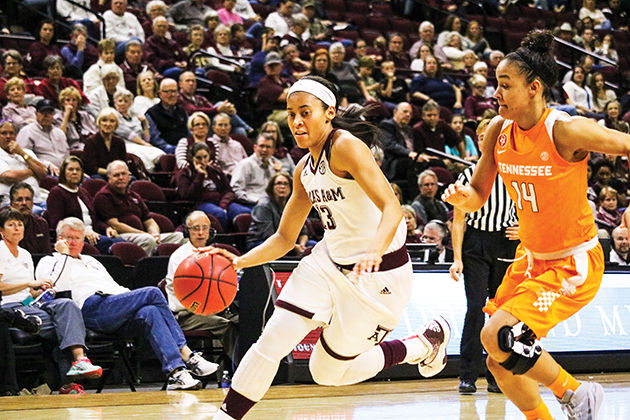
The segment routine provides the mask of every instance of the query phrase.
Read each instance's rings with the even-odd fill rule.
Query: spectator
[[[381,72],[383,73],[383,77],[380,82],[379,89],[379,96],[381,100],[387,107],[391,111],[398,103],[411,101],[409,91],[406,81],[396,76],[396,67],[393,61],[390,60],[382,62],[381,66]]]
[[[467,75],[471,75],[474,73],[473,68],[474,70],[474,66],[478,61],[479,60],[476,54],[471,50],[465,50],[464,52],[463,61],[464,67],[461,72]]]
[[[103,13],[103,17],[105,22],[105,38],[110,39],[116,43],[116,56],[122,56],[124,51],[125,43],[131,39],[135,39],[141,42],[145,42],[145,34],[142,26],[134,14],[126,12],[128,5],[127,0],[111,0],[111,9]]]
[[[109,39],[103,39],[97,44],[99,60],[89,68],[83,75],[83,88],[87,95],[89,96],[92,91],[102,86],[102,69],[107,64],[115,65],[115,71],[118,76],[118,81],[117,85],[122,89],[124,86],[124,75],[122,69],[114,63],[115,51],[115,43]],[[99,107],[96,112],[100,111]]]
[[[29,252],[18,246],[24,235],[24,219],[21,213],[10,208],[0,211],[0,231],[3,239],[0,243],[0,270],[2,275],[0,285],[3,291],[2,309],[9,310],[20,309],[24,314],[38,316],[42,322],[41,329],[38,335],[48,341],[57,342],[58,346],[55,351],[58,355],[59,370],[63,384],[82,376],[95,378],[101,376],[102,368],[92,364],[85,354],[85,327],[80,310],[70,299],[59,298],[48,301],[39,308],[21,303],[31,297],[37,297],[47,289],[54,286],[53,281],[48,278],[39,277],[36,281],[33,276],[34,270],[33,261]]]
[[[265,190],[272,176],[282,170],[282,164],[273,156],[275,149],[275,143],[272,137],[266,134],[260,134],[257,139],[254,149],[254,154],[244,159],[235,166],[232,174],[231,185],[239,202],[252,206],[259,202],[265,195]]]
[[[57,176],[59,167],[64,158],[69,154],[69,148],[66,136],[61,129],[53,125],[54,115],[55,109],[49,100],[43,99],[36,104],[36,121],[27,125],[18,132],[17,139],[18,144],[24,149],[32,150],[40,161],[46,166],[50,174]]]
[[[584,28],[581,33],[580,42],[577,44],[585,50],[589,52],[594,53],[597,47],[598,41],[593,28]]]
[[[138,115],[144,115],[149,108],[160,103],[160,99],[158,96],[158,84],[155,76],[157,74],[150,70],[139,72],[136,82],[136,95],[132,107],[133,111]]]
[[[275,35],[282,37],[289,32],[289,26],[295,3],[291,0],[279,0],[277,10],[269,14],[266,19],[264,25],[266,27],[273,28]]]
[[[209,136],[210,120],[206,113],[200,112],[194,112],[188,119],[187,125],[191,135],[190,137],[180,139],[175,149],[176,167],[179,169],[183,169],[188,165],[189,153],[190,147],[195,143],[205,143],[209,149],[209,162],[213,164],[216,163],[216,152],[214,144]]]
[[[155,147],[148,141],[150,137],[148,123],[143,115],[138,115],[130,109],[133,99],[133,94],[124,88],[116,91],[114,98],[115,108],[117,112],[118,120],[118,126],[114,133],[125,140],[125,147],[126,151],[139,157],[147,170],[152,172],[160,158],[165,153],[160,149]]]
[[[275,150],[274,157],[279,160],[282,164],[284,172],[293,173],[295,168],[295,163],[290,155],[287,147],[283,146],[284,142],[282,133],[278,124],[273,121],[266,121],[261,126],[259,132],[263,134],[267,134],[274,138]],[[288,142],[287,144],[290,148],[293,145]]]
[[[359,38],[354,41],[354,56],[349,61],[354,68],[358,70],[359,68],[359,61],[364,57],[370,57],[375,62],[374,56],[368,55],[367,50],[367,44],[365,40]]]
[[[223,231],[227,231],[228,226],[237,215],[250,212],[249,208],[235,202],[235,195],[226,176],[219,167],[210,162],[211,152],[206,143],[195,143],[189,148],[188,157],[188,164],[176,174],[175,180],[178,194],[182,199],[194,202],[196,208],[217,218],[223,227]]]
[[[223,8],[216,11],[222,24],[228,27],[236,23],[241,24],[244,22],[242,17],[238,14],[233,11],[234,7],[236,3],[236,0],[223,0],[222,2]]]
[[[96,123],[99,131],[86,140],[83,155],[85,170],[88,175],[102,178],[106,178],[108,164],[113,161],[120,160],[125,161],[127,153],[126,149],[125,142],[122,138],[113,134],[119,124],[117,111],[114,108],[106,107],[101,110],[97,118]]]
[[[438,190],[438,179],[436,173],[431,170],[424,170],[418,177],[418,186],[420,190],[420,194],[415,198],[411,205],[422,220],[439,220],[446,223],[448,216],[448,209],[445,203],[436,197]]]
[[[206,75],[206,69],[211,65],[211,58],[208,56],[203,54],[204,34],[204,29],[202,25],[194,24],[188,30],[188,38],[190,42],[183,50],[186,54],[189,62],[193,62],[194,67],[195,74]]]
[[[408,53],[404,49],[404,40],[401,34],[397,33],[394,33],[390,35],[389,34],[388,49],[385,55],[384,59],[388,61],[393,61],[396,68],[403,69],[408,69],[410,66],[410,61]]]
[[[127,41],[125,48],[125,58],[123,62],[119,67],[121,68],[123,74],[124,84],[129,91],[135,92],[137,88],[137,79],[140,74],[147,71],[151,71],[154,75],[158,73],[151,64],[143,59],[143,48],[141,43],[136,40]],[[161,80],[161,75],[159,75],[159,80]]]
[[[194,112],[204,112],[210,117],[220,112],[230,115],[230,121],[232,128],[232,132],[236,133],[240,135],[246,136],[254,130],[236,114],[236,109],[232,103],[226,100],[220,101],[213,105],[206,97],[196,94],[197,84],[196,78],[194,72],[186,71],[181,74],[179,80],[179,92],[178,105],[184,108],[189,116]]]
[[[488,65],[483,61],[479,61],[474,64],[473,69],[473,73],[483,76],[486,80],[487,85],[483,96],[487,98],[492,98],[496,90],[496,86],[492,84],[496,82],[496,80],[493,81],[488,78]]]
[[[616,48],[615,40],[612,34],[608,33],[603,38],[601,42],[596,44],[596,48],[595,53],[599,55],[603,56],[611,60],[616,64],[619,60],[618,54]],[[600,60],[600,64],[604,66],[610,66],[611,64]]]
[[[215,146],[216,154],[216,162],[222,171],[231,176],[235,167],[240,161],[248,157],[242,145],[237,141],[230,137],[231,125],[229,116],[224,113],[219,113],[214,117],[212,127],[214,134],[210,139]]]
[[[586,75],[584,68],[578,65],[573,68],[573,75],[571,80],[563,85],[563,90],[566,95],[566,104],[574,107],[577,114],[589,117],[596,114],[593,99],[593,94],[589,86],[585,83]]]
[[[172,5],[169,11],[169,14],[173,21],[177,26],[178,29],[186,29],[194,24],[203,24],[203,19],[206,14],[214,9],[206,5],[204,0],[182,0]]]
[[[47,73],[47,77],[40,81],[36,88],[36,93],[41,96],[50,101],[55,108],[62,108],[58,102],[59,95],[62,90],[68,87],[75,87],[80,93],[82,98],[81,105],[88,105],[89,101],[86,95],[85,95],[76,81],[70,78],[62,77],[63,70],[63,66],[61,57],[55,56],[51,56],[44,59],[44,67]]]
[[[165,35],[167,39],[172,39],[171,29],[172,19],[168,14],[169,7],[161,0],[151,0],[146,3],[145,12],[149,19],[144,19],[141,23],[145,35],[145,39],[153,35],[152,24],[153,26],[153,21],[157,16],[165,17],[169,23],[169,30]],[[182,31],[186,28],[181,27]]]
[[[320,43],[323,41],[327,41],[330,35],[329,30],[322,20],[316,16],[316,7],[315,0],[304,0],[302,3],[302,12],[307,18],[309,22],[308,28],[308,32],[309,38],[316,42]]]
[[[80,158],[70,155],[65,159],[60,168],[59,184],[51,189],[47,201],[47,218],[54,230],[60,221],[68,217],[75,217],[83,221],[85,228],[85,241],[98,248],[99,252],[104,255],[111,254],[111,246],[118,242],[125,242],[122,238],[118,237],[116,230],[97,218],[92,197],[88,191],[81,187],[84,176],[83,164]]]
[[[406,102],[401,102],[394,109],[392,118],[382,120],[379,125],[384,147],[384,160],[382,166],[382,170],[389,180],[405,180],[416,183],[415,168],[419,162],[424,162],[429,159],[427,155],[421,154],[422,150],[416,150],[412,129],[409,124],[412,116],[412,108],[410,104]]]
[[[425,261],[431,264],[438,263],[448,263],[453,262],[453,250],[444,246],[448,236],[448,230],[443,222],[439,220],[431,220],[424,226],[422,237],[422,243],[435,244],[437,249],[429,251],[425,257]]]
[[[36,41],[30,44],[28,54],[26,55],[25,66],[27,73],[32,77],[44,77],[46,74],[43,64],[44,59],[51,56],[56,56],[61,58],[61,52],[54,41],[55,33],[54,22],[50,20],[42,20],[37,28]]]
[[[153,34],[147,40],[145,46],[145,54],[146,60],[150,63],[166,78],[177,78],[187,66],[187,59],[186,55],[179,45],[174,41],[166,38],[165,36],[168,30],[168,23],[166,18],[159,16],[154,19],[153,24]]]
[[[464,70],[465,66],[464,61],[464,57],[468,51],[472,51],[464,48],[461,35],[457,32],[451,32],[449,37],[447,37],[447,44],[443,46],[443,50],[446,55],[453,70],[460,71]]]
[[[121,84],[121,72],[119,67],[114,64],[105,64],[100,69],[100,77],[102,82],[100,86],[87,93],[90,101],[90,108],[93,114],[94,115],[98,115],[102,109],[109,107],[114,108],[114,95],[119,89],[124,88],[124,84]]]
[[[26,105],[24,100],[25,96],[25,84],[23,80],[18,77],[14,77],[9,79],[4,86],[4,91],[7,95],[8,101],[7,105],[2,110],[2,118],[10,120],[14,122],[18,130],[27,125],[36,121],[36,110],[34,106],[30,105]]]
[[[271,177],[265,190],[265,194],[254,207],[252,210],[252,222],[249,229],[247,240],[248,249],[251,249],[259,245],[276,232],[279,226],[281,217],[287,202],[292,193],[293,187],[292,177],[287,172],[278,172]],[[303,256],[306,247],[313,246],[317,243],[309,238],[305,226],[303,226],[292,251],[288,253],[292,255]]]
[[[281,76],[282,68],[282,61],[278,53],[272,51],[268,53],[265,58],[265,65],[264,67],[266,75],[261,79],[256,92],[256,98],[257,108],[259,112],[267,117],[267,119],[277,122],[282,127],[288,127],[286,104],[286,98],[292,81]],[[315,57],[318,55],[316,51]]]
[[[309,75],[319,76],[324,78],[335,85],[339,89],[339,81],[335,75],[331,71],[331,63],[329,51],[325,49],[319,49],[312,55],[311,62],[311,70]],[[346,99],[343,97],[342,101]]]
[[[582,6],[579,10],[578,17],[581,20],[587,17],[591,18],[594,24],[594,29],[611,29],[611,25],[609,21],[604,14],[600,9],[596,8],[596,0],[583,0]]]
[[[439,33],[437,40],[437,44],[442,47],[443,47],[449,44],[449,39],[453,32],[455,32],[461,35],[462,26],[461,19],[457,15],[449,14],[444,22],[443,31]],[[468,46],[466,44],[466,49]]]
[[[32,213],[34,204],[33,200],[34,194],[33,188],[27,182],[19,182],[12,186],[9,193],[10,199],[10,207],[15,210],[21,213],[24,219],[24,235],[22,239],[18,245],[33,254],[48,254],[52,253],[52,248],[50,240],[48,222],[43,218]]]
[[[213,10],[213,11],[207,13],[204,17],[204,25],[205,31],[204,38],[204,42],[203,46],[207,48],[209,46],[214,45],[215,41],[214,36],[214,30],[219,26],[220,22],[217,12]]]
[[[418,30],[420,39],[412,45],[409,51],[409,55],[412,57],[417,57],[419,48],[423,44],[430,45],[433,49],[433,54],[439,61],[443,67],[448,67],[448,60],[442,49],[442,47],[436,43],[434,25],[428,21],[423,21],[419,26]]]
[[[597,122],[606,127],[620,131],[624,133],[630,133],[630,128],[628,123],[620,119],[620,103],[616,100],[612,100],[606,104],[605,111],[605,117]]]
[[[590,88],[593,95],[593,104],[594,110],[600,113],[604,113],[607,104],[617,99],[615,92],[611,89],[606,89],[605,82],[603,74],[599,72],[594,72],[591,78]]]
[[[93,45],[87,42],[87,37],[88,31],[84,25],[80,23],[77,23],[73,25],[70,42],[61,48],[61,54],[65,61],[67,67],[72,68],[72,74],[80,75],[98,60],[98,51]]]
[[[166,153],[173,153],[177,143],[181,138],[187,137],[188,133],[186,122],[188,118],[185,110],[181,106],[177,105],[178,95],[177,82],[169,78],[164,78],[160,84],[159,94],[160,102],[147,110],[145,114],[150,128],[150,143],[155,146],[160,148]]]
[[[629,256],[630,252],[630,244],[628,240],[628,228],[623,226],[618,226],[613,229],[612,234],[612,248],[609,254],[609,261],[612,263],[616,263],[620,265],[630,265],[630,260]]]
[[[35,212],[40,213],[45,207],[45,197],[40,190],[38,180],[46,176],[47,170],[45,165],[38,161],[34,153],[30,150],[24,150],[16,141],[16,135],[17,129],[13,122],[3,119],[0,123],[0,208],[9,204],[9,192],[12,185],[19,182],[23,181],[29,184],[32,188],[34,192],[34,202],[38,210]]]
[[[455,148],[445,145],[445,151],[450,154],[470,161],[476,161],[479,157],[479,153],[472,138],[464,132],[464,119],[462,115],[453,115],[450,126],[460,137],[460,144],[458,148]],[[459,149],[465,148],[465,155],[461,157]],[[460,173],[466,167],[455,165]]]
[[[488,60],[489,69],[488,70],[492,77],[496,77],[495,76],[496,69],[499,63],[503,60],[504,56],[505,56],[503,52],[499,50],[494,50],[490,52]]]
[[[7,102],[7,98],[5,89],[5,85],[8,80],[14,77],[17,77],[23,80],[25,84],[25,92],[28,94],[33,94],[36,92],[34,83],[31,79],[27,77],[23,70],[22,61],[22,55],[17,50],[9,49],[2,54],[2,73],[0,73],[0,105],[5,105]]]
[[[613,177],[614,169],[613,163],[606,159],[602,159],[594,164],[593,171],[594,175],[592,178],[591,186],[593,189],[596,199],[599,195],[601,190],[609,185]]]
[[[128,189],[130,181],[130,172],[125,162],[119,160],[108,163],[107,172],[108,185],[104,186],[96,195],[94,199],[94,204],[98,218],[116,230],[119,236],[126,240],[142,247],[149,256],[153,254],[160,243],[175,243],[180,244],[185,241],[181,232],[175,232],[161,233],[158,224],[150,215],[144,200],[136,193]]]
[[[62,107],[61,111],[57,110],[54,117],[55,123],[66,135],[67,142],[71,150],[83,150],[86,139],[91,135],[97,132],[97,129],[94,117],[87,111],[80,108],[81,96],[78,90],[72,86],[61,90],[59,97],[59,102]]]
[[[282,57],[283,61],[284,69],[293,79],[298,80],[303,77],[309,73],[310,63],[309,61],[302,60],[300,57],[300,53],[296,45],[290,43],[286,44],[282,50]]]
[[[87,327],[96,331],[108,334],[141,335],[147,339],[153,351],[159,359],[164,373],[168,375],[167,390],[176,390],[199,389],[201,385],[200,381],[192,378],[191,373],[198,376],[206,376],[216,372],[218,365],[207,361],[198,353],[192,352],[187,345],[182,332],[174,318],[162,293],[157,287],[145,287],[131,291],[119,285],[109,274],[103,265],[91,256],[81,254],[84,245],[85,227],[78,218],[69,218],[61,221],[57,229],[56,253],[51,256],[44,257],[38,264],[36,272],[38,277],[47,277],[57,275],[57,288],[71,292],[73,300],[80,309]]]
[[[83,27],[84,32],[87,37],[88,32],[93,39],[101,39],[100,22],[97,16],[92,12],[90,12],[91,6],[89,0],[81,0],[73,1],[85,7],[82,8],[66,0],[56,0],[56,8],[57,16],[62,18],[73,25],[73,35],[74,33],[74,28],[78,25],[84,26]],[[80,69],[82,66],[75,66]]]
[[[489,109],[496,111],[498,110],[497,101],[492,97],[486,97],[485,94],[487,86],[487,80],[482,76],[478,74],[474,74],[467,82],[472,90],[472,94],[467,97],[464,104],[464,114],[466,118],[477,122],[482,120],[484,112]]]
[[[469,45],[466,47],[473,50],[476,55],[481,57],[490,53],[491,49],[488,42],[485,38],[483,34],[483,30],[479,22],[472,20],[468,22],[466,35],[464,39],[469,41]]]
[[[450,109],[462,109],[462,95],[461,91],[448,76],[443,75],[441,66],[435,56],[429,56],[425,59],[424,68],[422,74],[413,78],[409,90],[412,98],[419,101],[426,102],[432,99],[440,105]]]
[[[600,237],[609,237],[615,227],[621,224],[622,220],[622,214],[619,210],[618,205],[618,192],[613,188],[608,186],[601,189],[598,195],[598,201],[599,205],[595,216],[595,220],[600,230]]]
[[[418,56],[413,59],[410,65],[410,69],[417,72],[422,72],[424,68],[424,60],[429,56],[433,56],[433,48],[428,44],[421,44],[418,50]]]
[[[240,16],[242,19],[257,22],[261,21],[261,16],[255,13],[249,1],[245,0],[236,0],[235,5],[233,11]]]
[[[406,243],[422,243],[422,230],[418,229],[417,216],[415,210],[409,205],[402,205],[401,207],[403,215],[405,219],[407,230]]]
[[[345,56],[345,48],[341,42],[334,42],[329,48],[331,64],[330,72],[335,75],[339,82],[340,92],[343,97],[347,98],[347,101],[353,103],[363,103],[369,100],[375,100],[368,93],[364,85],[360,81],[357,73],[353,66],[348,62],[344,60]]]
[[[465,149],[460,142],[460,138],[457,134],[445,121],[441,120],[439,115],[440,107],[436,102],[431,100],[426,103],[422,109],[422,121],[413,126],[414,136],[414,141],[418,150],[424,150],[428,147],[441,151],[444,150],[446,145],[457,148],[460,156],[465,156]]]
[[[296,46],[300,53],[300,58],[307,59],[310,57],[311,47],[312,44],[308,38],[308,33],[306,32],[308,28],[308,18],[300,12],[292,16],[289,28],[290,28],[289,32],[282,37],[281,46],[283,47],[288,44],[292,44]]]
[[[606,8],[602,9],[602,11],[605,16],[611,23],[612,28],[616,30],[628,30],[628,14],[630,11],[630,7],[627,3],[623,4],[621,0],[609,0]]]
[[[210,315],[197,315],[184,308],[174,294],[173,280],[175,272],[183,260],[192,255],[197,249],[205,247],[210,239],[212,227],[209,218],[202,211],[193,211],[186,218],[186,228],[189,234],[189,240],[177,249],[170,257],[166,277],[166,289],[169,306],[182,330],[184,331],[201,329],[209,332],[221,341],[224,354],[234,361],[234,351],[238,334],[238,327],[239,319],[238,314],[233,312],[232,306],[216,314]]]
[[[207,49],[209,53],[225,57],[232,60],[226,64],[225,62],[215,57],[210,58],[210,67],[229,73],[239,72],[243,71],[244,61],[237,59],[237,54],[231,49],[231,33],[229,27],[223,24],[219,24],[214,31],[215,44]]]
[[[266,57],[269,52],[273,52],[277,53],[280,40],[280,38],[273,35],[273,30],[266,27],[261,36],[262,41],[261,44],[261,49],[253,55],[250,65],[248,76],[249,82],[248,86],[254,88],[258,87],[260,81],[266,74],[264,66]],[[290,74],[286,74],[285,77],[290,77]]]

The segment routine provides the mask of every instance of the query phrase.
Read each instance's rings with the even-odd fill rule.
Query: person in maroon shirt
[[[180,46],[175,41],[167,39],[165,36],[168,29],[168,21],[163,16],[157,16],[153,22],[153,34],[145,42],[145,59],[154,66],[164,77],[176,79],[187,66],[187,56]]]
[[[25,94],[35,94],[35,86],[32,80],[26,76],[23,70],[23,57],[17,50],[9,49],[2,54],[2,73],[0,73],[0,106],[3,106],[7,104],[8,98],[4,89],[6,82],[13,77],[18,77],[24,81],[25,85]]]
[[[24,236],[18,245],[33,254],[52,254],[52,246],[49,234],[49,225],[45,219],[32,213],[34,192],[31,186],[23,181],[19,183],[14,184],[10,190],[10,206],[21,213],[25,217],[24,228]]]
[[[495,99],[491,97],[487,97],[484,95],[487,85],[486,78],[478,74],[474,74],[469,80],[469,84],[472,90],[472,94],[467,97],[464,104],[464,110],[466,118],[476,121],[480,121],[483,119],[483,115],[486,110],[491,109],[497,112],[497,103]]]
[[[73,87],[77,89],[81,95],[83,105],[89,104],[89,100],[83,92],[78,83],[73,79],[62,77],[63,67],[62,58],[58,56],[45,57],[43,64],[48,77],[42,80],[39,85],[35,88],[38,95],[42,96],[46,99],[50,100],[57,109],[62,109],[58,101],[60,92],[67,87]]]
[[[143,59],[143,49],[142,44],[139,40],[132,39],[125,44],[125,61],[119,66],[123,72],[125,85],[130,92],[136,92],[137,86],[137,78],[140,73],[147,71],[151,71],[156,77],[158,83],[163,79],[162,75],[147,61]]]
[[[42,65],[45,58],[51,56],[62,56],[60,50],[54,43],[55,30],[53,21],[48,20],[43,20],[38,27],[36,37],[36,41],[30,45],[28,53],[25,58],[25,65],[27,73],[31,76],[44,77],[46,73]]]
[[[99,130],[96,134],[89,137],[85,142],[83,156],[86,173],[92,176],[96,176],[102,178],[106,178],[107,174],[106,168],[109,163],[115,160],[126,161],[126,154],[125,140],[113,134],[118,125],[118,117],[115,109],[107,107],[100,111],[96,122]]]
[[[284,127],[288,127],[286,105],[286,100],[289,89],[292,83],[290,79],[281,77],[280,74],[283,68],[282,61],[278,53],[272,51],[266,54],[264,68],[266,74],[259,83],[256,94],[256,98],[257,108],[262,114],[269,115],[271,120],[275,121],[280,125]]]
[[[404,41],[403,36],[397,33],[394,33],[389,36],[388,49],[385,54],[385,61],[393,61],[396,69],[410,69],[410,61],[409,56],[405,50],[404,52]]]

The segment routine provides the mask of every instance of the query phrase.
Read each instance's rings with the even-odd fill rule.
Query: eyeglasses
[[[199,232],[202,231],[210,231],[211,227],[212,226],[206,225],[195,225],[193,226],[187,227],[189,231]]]
[[[159,91],[165,94],[176,94],[179,92],[175,89],[171,90],[163,90]]]
[[[62,234],[61,239],[68,241],[83,241],[85,237],[81,236],[77,236],[63,235]]]
[[[288,186],[291,184],[288,182],[279,181],[274,183],[275,186]]]

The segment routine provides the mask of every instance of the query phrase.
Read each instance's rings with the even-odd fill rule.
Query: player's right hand
[[[193,251],[200,253],[217,254],[222,256],[226,258],[231,262],[235,269],[242,268],[237,264],[240,257],[232,253],[225,249],[212,246],[207,246],[200,248],[194,248]]]
[[[466,202],[471,195],[470,186],[468,185],[463,185],[459,180],[449,185],[444,192],[441,197],[443,202],[447,202],[451,204],[456,207]]]
[[[463,264],[462,260],[455,260],[451,265],[449,269],[449,274],[450,272],[451,277],[454,281],[458,281],[462,279]]]

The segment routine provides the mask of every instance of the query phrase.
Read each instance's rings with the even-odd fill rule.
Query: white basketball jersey
[[[326,141],[316,164],[310,154],[301,175],[301,181],[313,205],[318,212],[325,230],[324,237],[332,260],[338,264],[345,265],[356,263],[373,239],[382,216],[381,212],[355,180],[342,178],[334,174],[330,169],[329,165],[332,139],[337,130],[333,130]],[[406,237],[406,223],[402,218],[395,235],[386,252],[387,253],[397,250],[404,245]]]

